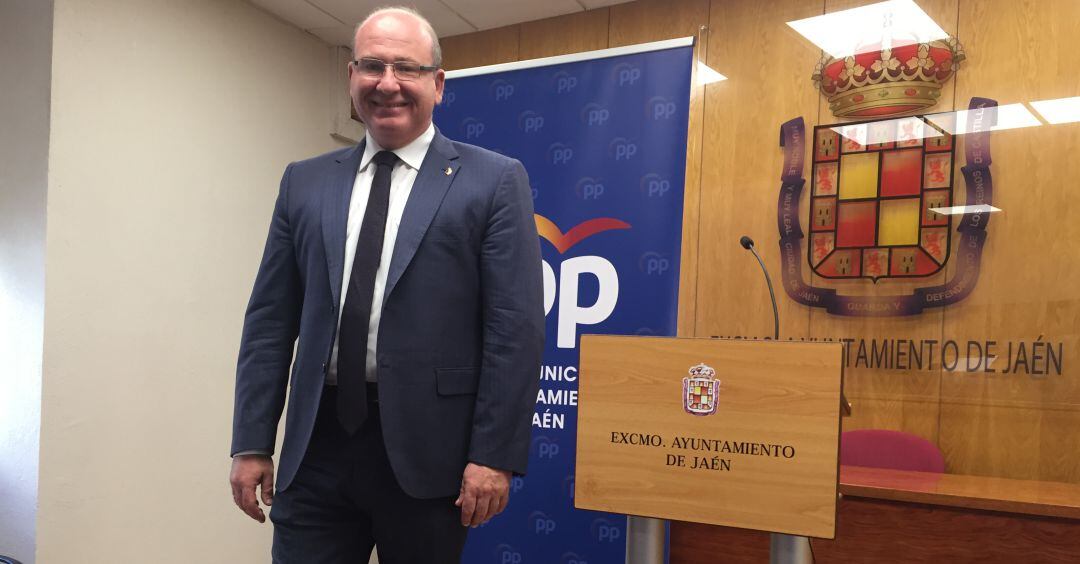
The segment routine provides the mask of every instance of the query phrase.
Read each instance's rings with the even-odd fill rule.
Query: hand
[[[270,456],[253,454],[233,456],[230,476],[233,498],[236,505],[249,516],[261,523],[265,522],[265,516],[263,511],[260,507],[256,495],[256,486],[260,486],[262,502],[267,506],[272,505],[273,491],[274,469],[273,461]]]
[[[508,502],[511,472],[489,467],[474,463],[469,463],[464,470],[460,493],[454,504],[461,508],[461,525],[476,527],[486,522],[504,510]]]

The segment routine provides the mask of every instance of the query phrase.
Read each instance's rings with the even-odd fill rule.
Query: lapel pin
[[[451,167],[447,167],[444,171],[444,174],[448,176],[452,174],[453,170]]]

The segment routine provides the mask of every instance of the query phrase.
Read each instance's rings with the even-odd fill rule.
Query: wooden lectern
[[[587,335],[581,338],[575,504],[579,508],[760,530],[787,535],[835,538],[842,378],[842,344],[822,343]]]

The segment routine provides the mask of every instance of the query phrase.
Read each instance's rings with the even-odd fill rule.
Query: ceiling
[[[402,3],[415,7],[430,21],[440,38],[577,12],[625,2],[630,0],[416,0]],[[351,46],[354,26],[374,8],[387,5],[386,0],[249,0],[254,4],[264,9],[333,45]]]

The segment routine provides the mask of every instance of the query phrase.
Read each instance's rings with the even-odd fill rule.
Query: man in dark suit
[[[289,165],[283,176],[263,256],[245,318],[237,372],[230,482],[236,504],[262,523],[257,487],[274,523],[274,563],[364,562],[375,544],[383,564],[458,562],[468,526],[478,526],[505,508],[511,474],[526,471],[532,413],[538,384],[544,327],[539,248],[526,172],[518,161],[443,137],[431,123],[433,107],[441,100],[444,81],[437,38],[429,23],[413,11],[395,8],[376,11],[358,27],[349,71],[352,102],[368,129],[360,145]],[[274,496],[272,451],[288,388],[287,419]]]

